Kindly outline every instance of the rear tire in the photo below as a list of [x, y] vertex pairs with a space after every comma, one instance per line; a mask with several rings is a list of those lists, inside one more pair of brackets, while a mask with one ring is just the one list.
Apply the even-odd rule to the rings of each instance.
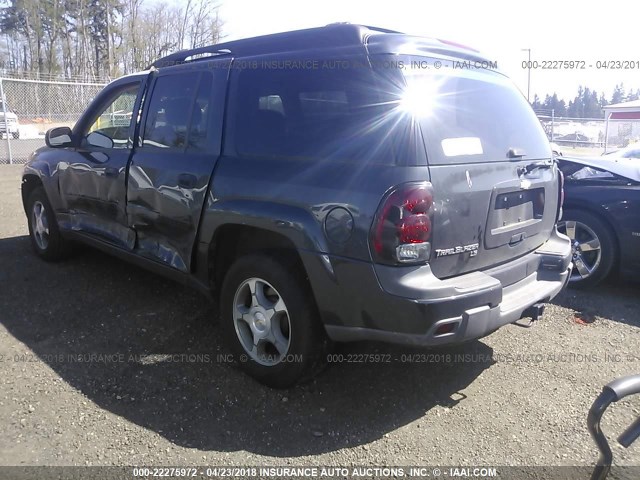
[[20, 134], [19, 131], [17, 132], [12, 133], [13, 139], [18, 139], [20, 138]]
[[595, 286], [609, 275], [616, 261], [618, 253], [617, 242], [611, 227], [597, 216], [586, 211], [568, 209], [564, 211], [562, 221], [558, 223], [559, 231], [567, 235], [571, 239], [573, 248], [573, 260], [574, 266], [568, 285], [575, 288], [586, 288]]
[[324, 363], [328, 340], [322, 325], [309, 287], [304, 277], [293, 262], [282, 262], [263, 254], [252, 254], [240, 258], [231, 266], [224, 279], [220, 296], [221, 330], [227, 345], [243, 370], [260, 382], [273, 388], [286, 388], [317, 373]]
[[71, 250], [70, 242], [61, 236], [55, 216], [46, 194], [44, 188], [40, 186], [34, 189], [28, 197], [26, 209], [28, 217], [28, 221], [29, 233], [32, 246], [36, 254], [45, 260], [50, 261], [56, 261], [67, 257]]

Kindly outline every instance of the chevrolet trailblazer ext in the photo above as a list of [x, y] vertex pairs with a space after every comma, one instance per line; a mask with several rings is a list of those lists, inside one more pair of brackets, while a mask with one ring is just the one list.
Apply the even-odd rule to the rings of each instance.
[[536, 117], [522, 95], [503, 74], [474, 66], [488, 63], [473, 50], [444, 41], [414, 37], [382, 29], [346, 24], [335, 25], [247, 39], [172, 54], [155, 62], [148, 70], [115, 80], [100, 93], [73, 127], [52, 128], [24, 170], [22, 193], [33, 249], [45, 260], [61, 259], [77, 240], [195, 286], [219, 300], [223, 336], [244, 370], [265, 384], [282, 388], [314, 372], [331, 341], [379, 340], [427, 346], [457, 343], [485, 336], [505, 324], [542, 314], [543, 305], [559, 293], [570, 275], [572, 253], [569, 240], [555, 230], [562, 202], [562, 183], [547, 140]]

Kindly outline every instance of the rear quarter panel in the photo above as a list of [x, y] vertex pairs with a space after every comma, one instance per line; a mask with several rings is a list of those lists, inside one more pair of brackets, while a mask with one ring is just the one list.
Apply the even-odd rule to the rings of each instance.
[[[201, 228], [201, 241], [211, 237], [217, 227], [226, 223], [256, 224], [283, 233], [293, 241], [296, 248], [371, 262], [368, 239], [373, 217], [385, 192], [395, 185], [408, 181], [429, 180], [428, 167], [403, 167], [317, 160], [311, 161], [280, 159], [258, 159], [235, 157], [222, 157], [218, 162]], [[350, 233], [345, 241], [335, 242], [328, 238], [325, 231], [325, 218], [335, 208], [343, 208], [350, 212], [353, 219]]]

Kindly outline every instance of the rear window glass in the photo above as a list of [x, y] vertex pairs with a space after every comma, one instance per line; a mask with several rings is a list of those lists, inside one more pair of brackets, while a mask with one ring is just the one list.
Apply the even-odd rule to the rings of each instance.
[[235, 118], [232, 122], [235, 127], [235, 146], [238, 154], [246, 156], [271, 156], [307, 159], [333, 159], [343, 161], [361, 161], [390, 164], [395, 161], [394, 152], [388, 134], [389, 129], [380, 121], [388, 107], [382, 104], [371, 70], [364, 68], [333, 68], [308, 70], [291, 68], [275, 69], [244, 69], [238, 72]]
[[403, 69], [406, 83], [402, 91], [397, 92], [400, 109], [418, 120], [427, 145], [427, 152], [430, 164], [447, 164], [498, 161], [508, 161], [507, 152], [513, 148], [524, 152], [524, 159], [538, 159], [551, 157], [549, 143], [536, 116], [519, 90], [505, 77], [498, 73], [480, 69], [458, 70], [450, 69], [436, 73], [425, 69]]
[[142, 138], [142, 147], [161, 148], [167, 149], [174, 148], [182, 149], [186, 148], [190, 151], [202, 151], [206, 148], [207, 142], [210, 94], [212, 86], [212, 76], [209, 72], [199, 73], [194, 71], [182, 74], [173, 74], [159, 77], [155, 84], [147, 110], [148, 114]]

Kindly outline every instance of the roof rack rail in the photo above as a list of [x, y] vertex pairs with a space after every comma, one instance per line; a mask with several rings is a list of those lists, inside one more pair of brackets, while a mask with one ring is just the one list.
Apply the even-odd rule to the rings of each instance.
[[316, 28], [271, 34], [228, 42], [175, 52], [157, 60], [148, 67], [158, 68], [171, 66], [202, 58], [224, 55], [244, 56], [265, 53], [274, 53], [311, 48], [337, 46], [362, 45], [366, 44], [368, 36], [375, 33], [390, 34], [402, 34], [397, 31], [371, 26], [339, 22]]
[[395, 30], [387, 29], [379, 27], [367, 25], [359, 25], [361, 26], [375, 32], [385, 33], [394, 34], [404, 34], [404, 32], [397, 31]]
[[175, 65], [198, 59], [231, 54], [230, 50], [226, 48], [220, 48], [219, 45], [212, 45], [191, 49], [181, 50], [161, 58], [152, 63], [149, 68], [153, 67], [157, 68]]
[[403, 32], [393, 30], [374, 26], [368, 25], [358, 24], [354, 24], [350, 22], [336, 22], [325, 25], [327, 27], [337, 26], [344, 25], [352, 25], [352, 26], [365, 28], [369, 30], [381, 33], [399, 34], [403, 34]]

